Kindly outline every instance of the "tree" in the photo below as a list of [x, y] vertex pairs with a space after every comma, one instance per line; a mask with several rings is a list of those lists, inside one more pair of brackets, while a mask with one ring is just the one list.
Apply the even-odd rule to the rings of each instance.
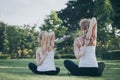
[[5, 24], [2, 22], [0, 22], [0, 52], [7, 53], [8, 53], [9, 49], [8, 45], [9, 47], [9, 40], [8, 42], [7, 37], [6, 30], [7, 24]]
[[111, 14], [113, 22], [112, 26], [118, 29], [120, 29], [120, 21], [119, 23], [120, 19], [120, 0], [110, 0], [110, 1], [112, 5], [112, 7], [114, 12], [112, 13], [114, 13], [113, 16]]
[[64, 45], [66, 44], [63, 44], [64, 40], [65, 40], [66, 34], [65, 35], [67, 28], [66, 27], [61, 24], [63, 24], [62, 20], [58, 18], [58, 14], [54, 11], [52, 11], [50, 15], [49, 14], [45, 20], [44, 19], [44, 23], [41, 27], [40, 25], [40, 28], [43, 32], [44, 30], [47, 31], [51, 30], [55, 32], [56, 39], [57, 41], [56, 40], [56, 45], [57, 51], [60, 51], [58, 52], [63, 53], [63, 49], [66, 47]]
[[78, 28], [79, 30], [79, 25], [78, 24], [80, 20], [80, 19], [85, 18], [89, 18], [93, 16], [94, 14], [93, 15], [94, 11], [94, 1], [92, 0], [79, 0], [75, 1], [70, 1], [67, 3], [67, 7], [64, 9], [58, 12], [58, 16], [63, 20], [63, 24], [67, 27], [69, 32], [75, 32]]
[[[38, 32], [35, 31], [35, 26], [23, 25], [25, 26], [18, 26], [6, 25], [4, 32], [4, 37], [3, 41], [4, 43], [3, 47], [4, 51], [2, 49], [2, 52], [6, 53], [6, 52], [13, 55], [14, 57], [18, 51], [19, 53], [19, 57], [24, 57], [28, 54], [25, 54], [31, 52], [31, 53], [35, 53], [35, 50], [38, 45], [37, 44], [37, 40]], [[6, 43], [9, 50], [9, 52], [5, 49], [8, 49], [4, 46], [6, 46]], [[9, 45], [8, 43], [9, 41]]]
[[[68, 42], [71, 41], [73, 42], [74, 38], [74, 35], [77, 33], [74, 33], [78, 31], [75, 31], [79, 29], [79, 25], [78, 24], [80, 19], [85, 18], [90, 18], [94, 16], [97, 18], [98, 24], [98, 45], [99, 45], [97, 49], [100, 49], [96, 51], [98, 51], [98, 53], [100, 53], [105, 50], [109, 49], [110, 45], [111, 34], [112, 34], [107, 28], [110, 23], [112, 23], [111, 17], [112, 13], [113, 12], [112, 7], [109, 0], [79, 0], [75, 1], [70, 1], [67, 3], [67, 7], [64, 9], [58, 12], [59, 17], [63, 20], [63, 25], [65, 25], [68, 29], [68, 33], [70, 34], [71, 38], [69, 39], [72, 39], [67, 42], [70, 43], [72, 42]], [[69, 44], [66, 46], [73, 46], [73, 44]]]
[[54, 11], [52, 11], [50, 15], [49, 14], [45, 20], [44, 19], [44, 24], [38, 28], [42, 29], [40, 30], [47, 30], [45, 31], [53, 30], [55, 32], [56, 38], [60, 38], [64, 36], [65, 32], [67, 29], [66, 27], [62, 25], [62, 20], [58, 18], [58, 16], [56, 12]]
[[112, 45], [113, 49], [119, 49], [120, 47], [119, 43], [120, 45], [120, 38], [118, 34], [120, 34], [120, 22], [119, 24], [120, 18], [120, 7], [119, 9], [120, 5], [120, 1], [118, 0], [110, 0], [113, 10], [113, 13], [111, 17], [112, 21], [113, 21], [111, 25], [112, 25], [112, 29], [113, 37], [111, 42], [113, 46]]
[[3, 53], [9, 53], [9, 42], [7, 38], [9, 37], [7, 37], [6, 28], [8, 26], [5, 26], [4, 36], [3, 47]]
[[100, 53], [108, 51], [112, 45], [111, 44], [111, 39], [113, 34], [110, 30], [109, 32], [109, 29], [107, 29], [110, 24], [112, 23], [111, 16], [113, 13], [112, 4], [111, 6], [110, 0], [96, 0], [95, 3], [95, 10], [94, 15], [96, 16], [98, 24], [98, 33], [97, 31], [98, 35], [98, 39], [97, 37], [98, 41], [98, 43], [97, 48], [98, 46], [97, 50], [99, 54]]
[[3, 48], [4, 37], [5, 25], [3, 22], [0, 22], [0, 52], [2, 52]]
[[58, 15], [61, 20], [62, 18], [63, 24], [66, 28], [67, 26], [68, 31], [67, 29], [66, 34], [70, 37], [66, 37], [65, 41], [63, 42], [66, 46], [66, 48], [64, 50], [65, 53], [73, 53], [73, 45], [74, 39], [76, 36], [74, 35], [77, 35], [79, 31], [78, 31], [80, 28], [78, 24], [80, 20], [80, 19], [85, 18], [91, 18], [94, 14], [94, 4], [95, 4], [93, 0], [77, 0], [75, 1], [70, 1], [66, 4], [67, 6], [66, 8], [61, 10], [62, 11], [58, 11]]

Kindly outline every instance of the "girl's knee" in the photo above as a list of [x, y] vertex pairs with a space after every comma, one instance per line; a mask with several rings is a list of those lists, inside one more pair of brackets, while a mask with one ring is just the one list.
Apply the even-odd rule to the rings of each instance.
[[32, 63], [30, 63], [29, 62], [28, 67], [31, 67], [32, 65]]
[[71, 61], [67, 60], [64, 60], [64, 65], [69, 63]]

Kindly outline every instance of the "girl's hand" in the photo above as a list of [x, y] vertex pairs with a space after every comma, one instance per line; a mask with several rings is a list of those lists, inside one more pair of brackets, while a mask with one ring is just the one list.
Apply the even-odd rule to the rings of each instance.
[[48, 52], [52, 50], [52, 47], [50, 45], [48, 48]]
[[47, 55], [48, 54], [48, 50], [45, 50], [47, 51], [43, 54]]

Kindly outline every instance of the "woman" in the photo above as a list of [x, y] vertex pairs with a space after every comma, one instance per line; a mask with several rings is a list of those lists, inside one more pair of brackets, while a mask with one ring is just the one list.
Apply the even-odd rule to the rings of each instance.
[[39, 47], [36, 51], [36, 60], [37, 66], [33, 63], [29, 63], [29, 65], [28, 66], [31, 71], [36, 74], [42, 74], [53, 75], [57, 75], [59, 72], [60, 70], [57, 66], [55, 69], [54, 56], [54, 50], [53, 52], [54, 45], [54, 41], [55, 35], [51, 34], [54, 36], [51, 36], [54, 38], [50, 38], [52, 37], [48, 34], [48, 32], [44, 31], [42, 32], [41, 32], [38, 38], [38, 42], [40, 43], [41, 47]]
[[76, 75], [91, 76], [101, 76], [105, 66], [106, 65], [102, 62], [97, 63], [95, 52], [96, 45], [97, 35], [97, 23], [96, 18], [93, 17], [90, 21], [90, 19], [84, 19], [80, 21], [80, 24], [83, 35], [81, 37], [77, 37], [74, 41], [74, 52], [75, 56], [79, 61], [79, 65], [76, 64], [69, 60], [65, 60], [64, 63], [64, 64], [66, 68], [72, 75]]

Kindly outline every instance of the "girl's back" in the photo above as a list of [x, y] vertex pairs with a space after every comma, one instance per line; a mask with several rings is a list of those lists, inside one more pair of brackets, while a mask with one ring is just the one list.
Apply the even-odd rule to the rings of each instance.
[[[48, 52], [46, 57], [43, 63], [39, 66], [37, 68], [38, 71], [42, 71], [55, 70], [54, 56], [54, 51], [52, 50]], [[44, 56], [43, 53], [42, 54], [40, 50], [40, 58], [42, 58]]]

